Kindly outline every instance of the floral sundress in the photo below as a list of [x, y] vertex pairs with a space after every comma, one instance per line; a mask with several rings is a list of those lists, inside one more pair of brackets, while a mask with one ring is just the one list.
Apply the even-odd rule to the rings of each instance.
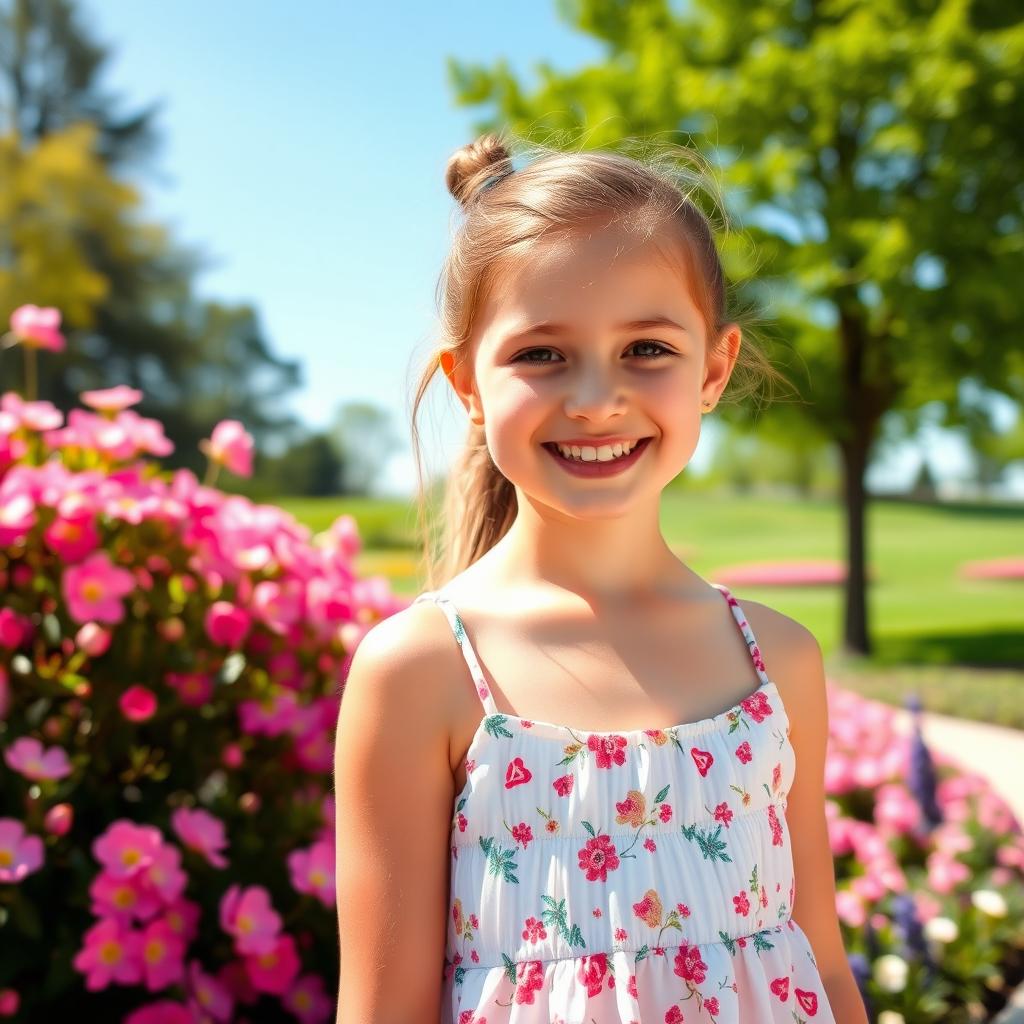
[[738, 602], [725, 585], [713, 584], [723, 595], [745, 639], [760, 683], [740, 704], [709, 718], [662, 729], [596, 732], [499, 713], [457, 609], [440, 591], [423, 591], [414, 601], [433, 601], [446, 613], [486, 712], [466, 753], [467, 784], [454, 800], [450, 847], [450, 889], [441, 1019], [444, 1024], [698, 1024], [794, 1024], [836, 1024], [808, 939], [791, 915], [796, 883], [784, 809], [795, 771], [795, 752], [789, 740], [789, 721], [778, 688], [768, 677], [755, 638]]

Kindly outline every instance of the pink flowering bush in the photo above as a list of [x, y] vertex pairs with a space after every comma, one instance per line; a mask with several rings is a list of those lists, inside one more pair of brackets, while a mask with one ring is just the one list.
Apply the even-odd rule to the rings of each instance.
[[[332, 779], [333, 735], [342, 683], [353, 652], [370, 625], [402, 607], [383, 578], [358, 580], [351, 568], [360, 543], [353, 519], [345, 515], [317, 537], [279, 509], [225, 494], [211, 486], [218, 471], [250, 472], [253, 441], [235, 421], [218, 424], [204, 448], [212, 462], [203, 484], [190, 471], [164, 472], [156, 460], [174, 449], [158, 423], [132, 412], [142, 393], [119, 387], [82, 394], [85, 407], [68, 413], [9, 391], [0, 398], [0, 1018], [98, 1020], [136, 1024], [283, 1020], [314, 1024], [333, 1020], [337, 978]], [[35, 349], [61, 345], [55, 318], [46, 310], [12, 319], [12, 329], [33, 334]]]
[[805, 586], [834, 585], [842, 583], [846, 577], [846, 566], [844, 562], [832, 559], [800, 559], [798, 560], [749, 562], [717, 568], [712, 574], [715, 579], [730, 586]]
[[828, 829], [836, 869], [838, 910], [846, 949], [861, 990], [873, 1012], [889, 1011], [908, 1023], [979, 1019], [980, 1010], [1002, 1006], [1011, 987], [1024, 977], [1024, 830], [1006, 802], [983, 777], [967, 771], [957, 760], [926, 748], [918, 722], [919, 700], [910, 698], [912, 729], [899, 731], [896, 709], [829, 684], [829, 730], [825, 775]]

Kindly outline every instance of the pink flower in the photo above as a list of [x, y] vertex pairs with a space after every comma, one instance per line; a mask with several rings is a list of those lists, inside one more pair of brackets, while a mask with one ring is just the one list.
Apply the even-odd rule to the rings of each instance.
[[224, 825], [219, 819], [202, 809], [182, 807], [173, 812], [171, 818], [172, 827], [183, 844], [203, 856], [213, 866], [223, 868], [227, 866], [227, 861], [220, 852], [227, 844]]
[[199, 962], [194, 960], [189, 963], [188, 974], [189, 1005], [196, 1020], [201, 1019], [201, 1014], [207, 1014], [218, 1021], [231, 1021], [234, 1010], [234, 998], [225, 984], [214, 976], [203, 971]]
[[111, 917], [97, 921], [83, 936], [83, 945], [73, 959], [73, 966], [81, 973], [86, 975], [86, 988], [91, 992], [107, 987], [112, 981], [127, 985], [137, 984], [142, 980], [141, 935]]
[[76, 646], [91, 657], [98, 657], [105, 653], [109, 648], [112, 638], [111, 631], [94, 622], [87, 622], [78, 629], [75, 638]]
[[0, 989], [0, 1016], [14, 1016], [18, 1011], [20, 1004], [20, 994], [15, 990], [10, 988]]
[[13, 650], [19, 647], [26, 638], [30, 635], [32, 628], [30, 620], [9, 608], [0, 608], [0, 646]]
[[594, 752], [597, 767], [603, 769], [610, 769], [613, 763], [620, 766], [625, 763], [625, 756], [624, 749], [628, 742], [622, 735], [610, 735], [606, 736], [593, 734], [588, 737], [587, 745], [590, 751]]
[[143, 391], [125, 385], [118, 385], [110, 388], [81, 392], [80, 397], [82, 403], [99, 412], [117, 413], [139, 402], [143, 397]]
[[44, 859], [44, 850], [42, 841], [38, 836], [27, 835], [23, 824], [15, 818], [0, 818], [0, 883], [16, 883], [41, 867]]
[[220, 902], [220, 921], [222, 929], [235, 938], [235, 951], [242, 955], [268, 953], [275, 949], [282, 922], [280, 917], [272, 908], [268, 891], [264, 887], [257, 885], [242, 888], [234, 883], [227, 890]]
[[124, 1024], [194, 1024], [195, 1017], [187, 1008], [172, 1000], [160, 1000], [137, 1009], [124, 1018]]
[[239, 721], [243, 732], [254, 735], [278, 736], [291, 729], [298, 719], [298, 698], [293, 690], [278, 690], [262, 700], [244, 700], [239, 703], [238, 708]]
[[113, 565], [108, 554], [102, 550], [93, 553], [81, 563], [67, 567], [63, 573], [62, 590], [71, 617], [78, 622], [83, 623], [94, 620], [107, 623], [118, 623], [124, 618], [124, 607], [121, 599], [135, 589], [135, 579], [131, 572]]
[[60, 310], [54, 307], [41, 307], [31, 304], [26, 304], [15, 309], [10, 318], [10, 327], [17, 340], [27, 347], [59, 352], [65, 349], [65, 339], [58, 329], [61, 321]]
[[162, 845], [162, 838], [158, 829], [150, 825], [137, 825], [126, 819], [118, 819], [93, 841], [92, 850], [94, 856], [114, 878], [127, 878], [149, 867], [153, 862]]
[[171, 844], [161, 845], [154, 855], [152, 861], [145, 870], [145, 877], [147, 884], [157, 891], [165, 903], [172, 904], [180, 898], [187, 884], [187, 877], [181, 866], [181, 855], [179, 850]]
[[183, 959], [185, 948], [180, 936], [170, 928], [163, 919], [155, 919], [147, 925], [141, 938], [141, 952], [145, 985], [151, 992], [182, 981], [184, 977], [184, 968]]
[[571, 793], [573, 787], [574, 777], [571, 773], [555, 779], [553, 785], [558, 795], [565, 796]]
[[236, 420], [223, 420], [216, 425], [209, 440], [200, 441], [200, 450], [214, 462], [223, 466], [236, 475], [247, 477], [251, 476], [254, 441], [252, 435], [246, 432], [242, 423]]
[[69, 515], [59, 514], [43, 533], [43, 538], [48, 547], [66, 563], [77, 563], [99, 547], [100, 536], [95, 524], [93, 511], [91, 507]]
[[240, 647], [250, 627], [251, 617], [245, 610], [225, 601], [216, 601], [208, 609], [204, 623], [208, 636], [213, 643], [233, 649]]
[[524, 850], [528, 847], [528, 845], [534, 838], [531, 826], [525, 822], [514, 826], [511, 830], [514, 842], [521, 844]]
[[310, 973], [301, 976], [282, 998], [283, 1005], [298, 1017], [300, 1024], [325, 1024], [334, 1010], [334, 1004], [325, 991], [323, 980], [316, 974]]
[[17, 493], [5, 497], [0, 503], [0, 546], [9, 546], [24, 539], [36, 522], [35, 505], [30, 495], [23, 493]]
[[547, 933], [541, 921], [530, 915], [524, 922], [525, 926], [522, 932], [522, 938], [526, 939], [535, 944], [540, 940], [547, 937]]
[[73, 808], [71, 804], [64, 802], [55, 805], [49, 809], [44, 818], [44, 828], [50, 834], [60, 837], [66, 835], [72, 826], [74, 818]]
[[298, 849], [291, 852], [287, 858], [292, 884], [296, 891], [316, 896], [326, 907], [331, 908], [335, 906], [335, 861], [333, 840], [320, 840], [307, 849]]
[[125, 690], [119, 698], [119, 707], [125, 718], [133, 722], [140, 722], [145, 721], [152, 717], [158, 706], [156, 695], [146, 687], [136, 684]]
[[588, 840], [584, 848], [578, 851], [579, 868], [584, 870], [589, 881], [599, 880], [603, 882], [607, 881], [607, 871], [616, 869], [620, 863], [619, 857], [610, 837], [606, 835], [599, 835]]
[[176, 690], [179, 698], [184, 705], [191, 707], [200, 707], [207, 703], [212, 696], [214, 687], [213, 680], [207, 672], [193, 671], [183, 673], [169, 672], [165, 673], [165, 682]]
[[250, 981], [257, 991], [278, 995], [283, 995], [288, 989], [300, 970], [300, 964], [293, 937], [286, 933], [280, 933], [270, 951], [250, 955], [245, 958], [245, 968]]
[[40, 741], [30, 737], [22, 737], [13, 742], [4, 752], [4, 757], [8, 767], [29, 779], [36, 781], [61, 779], [72, 773], [72, 769], [65, 750], [58, 746], [49, 747], [45, 751]]
[[162, 902], [159, 896], [147, 882], [144, 873], [140, 872], [127, 878], [114, 878], [104, 871], [100, 871], [90, 883], [91, 912], [98, 917], [115, 917], [127, 925], [131, 920], [148, 921], [161, 910]]

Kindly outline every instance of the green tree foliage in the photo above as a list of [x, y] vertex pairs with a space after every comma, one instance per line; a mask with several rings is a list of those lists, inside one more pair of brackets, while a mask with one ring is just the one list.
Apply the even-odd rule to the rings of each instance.
[[[79, 391], [125, 383], [145, 391], [139, 413], [162, 420], [177, 448], [165, 464], [203, 470], [198, 442], [219, 418], [241, 419], [261, 449], [295, 425], [295, 418], [283, 410], [282, 397], [300, 383], [299, 364], [273, 356], [258, 324], [256, 312], [248, 305], [229, 306], [196, 298], [192, 282], [203, 261], [198, 254], [172, 244], [166, 229], [139, 217], [140, 193], [117, 172], [152, 154], [156, 140], [149, 110], [118, 117], [96, 82], [107, 52], [89, 39], [69, 0], [0, 0], [0, 334], [14, 309], [26, 303], [60, 308], [67, 349], [40, 362], [40, 395], [66, 410], [77, 404]], [[20, 352], [0, 352], [0, 379], [10, 387], [21, 383]]]
[[527, 139], [570, 138], [581, 147], [617, 148], [625, 137], [656, 137], [695, 145], [721, 168], [729, 213], [754, 248], [726, 244], [724, 258], [741, 297], [765, 298], [776, 323], [772, 355], [798, 388], [797, 400], [775, 403], [765, 410], [720, 407], [733, 424], [792, 439], [829, 438], [841, 455], [849, 569], [844, 634], [847, 649], [870, 653], [865, 594], [865, 471], [886, 418], [912, 418], [923, 403], [940, 401], [944, 426], [964, 423], [973, 408], [960, 383], [966, 379], [1018, 402], [1024, 399], [1024, 358], [1020, 288], [1024, 242], [1021, 105], [1024, 76], [1024, 21], [1015, 5], [961, 0], [792, 0], [698, 0], [680, 11], [662, 0], [558, 0], [558, 11], [568, 24], [600, 40], [608, 51], [602, 63], [565, 73], [541, 64], [539, 87], [528, 93], [503, 60], [491, 68], [449, 60], [450, 80], [459, 104], [492, 104], [496, 112], [475, 124], [477, 132], [508, 126]]

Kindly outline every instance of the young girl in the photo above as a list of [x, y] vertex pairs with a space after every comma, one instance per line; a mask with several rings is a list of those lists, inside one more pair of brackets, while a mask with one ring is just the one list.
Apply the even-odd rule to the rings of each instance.
[[427, 566], [428, 591], [367, 632], [351, 662], [336, 733], [337, 892], [340, 938], [339, 1022], [346, 1024], [546, 1024], [867, 1022], [842, 944], [823, 801], [827, 713], [821, 652], [812, 634], [791, 618], [703, 579], [676, 557], [659, 530], [661, 492], [689, 462], [698, 440], [701, 414], [713, 410], [736, 367], [772, 375], [756, 348], [744, 354], [709, 223], [678, 176], [665, 167], [610, 152], [544, 153], [521, 169], [512, 168], [507, 136], [485, 135], [451, 157], [446, 182], [466, 213], [443, 274], [442, 346], [418, 390], [416, 408], [438, 364], [471, 420], [469, 442], [449, 481], [442, 564]]

